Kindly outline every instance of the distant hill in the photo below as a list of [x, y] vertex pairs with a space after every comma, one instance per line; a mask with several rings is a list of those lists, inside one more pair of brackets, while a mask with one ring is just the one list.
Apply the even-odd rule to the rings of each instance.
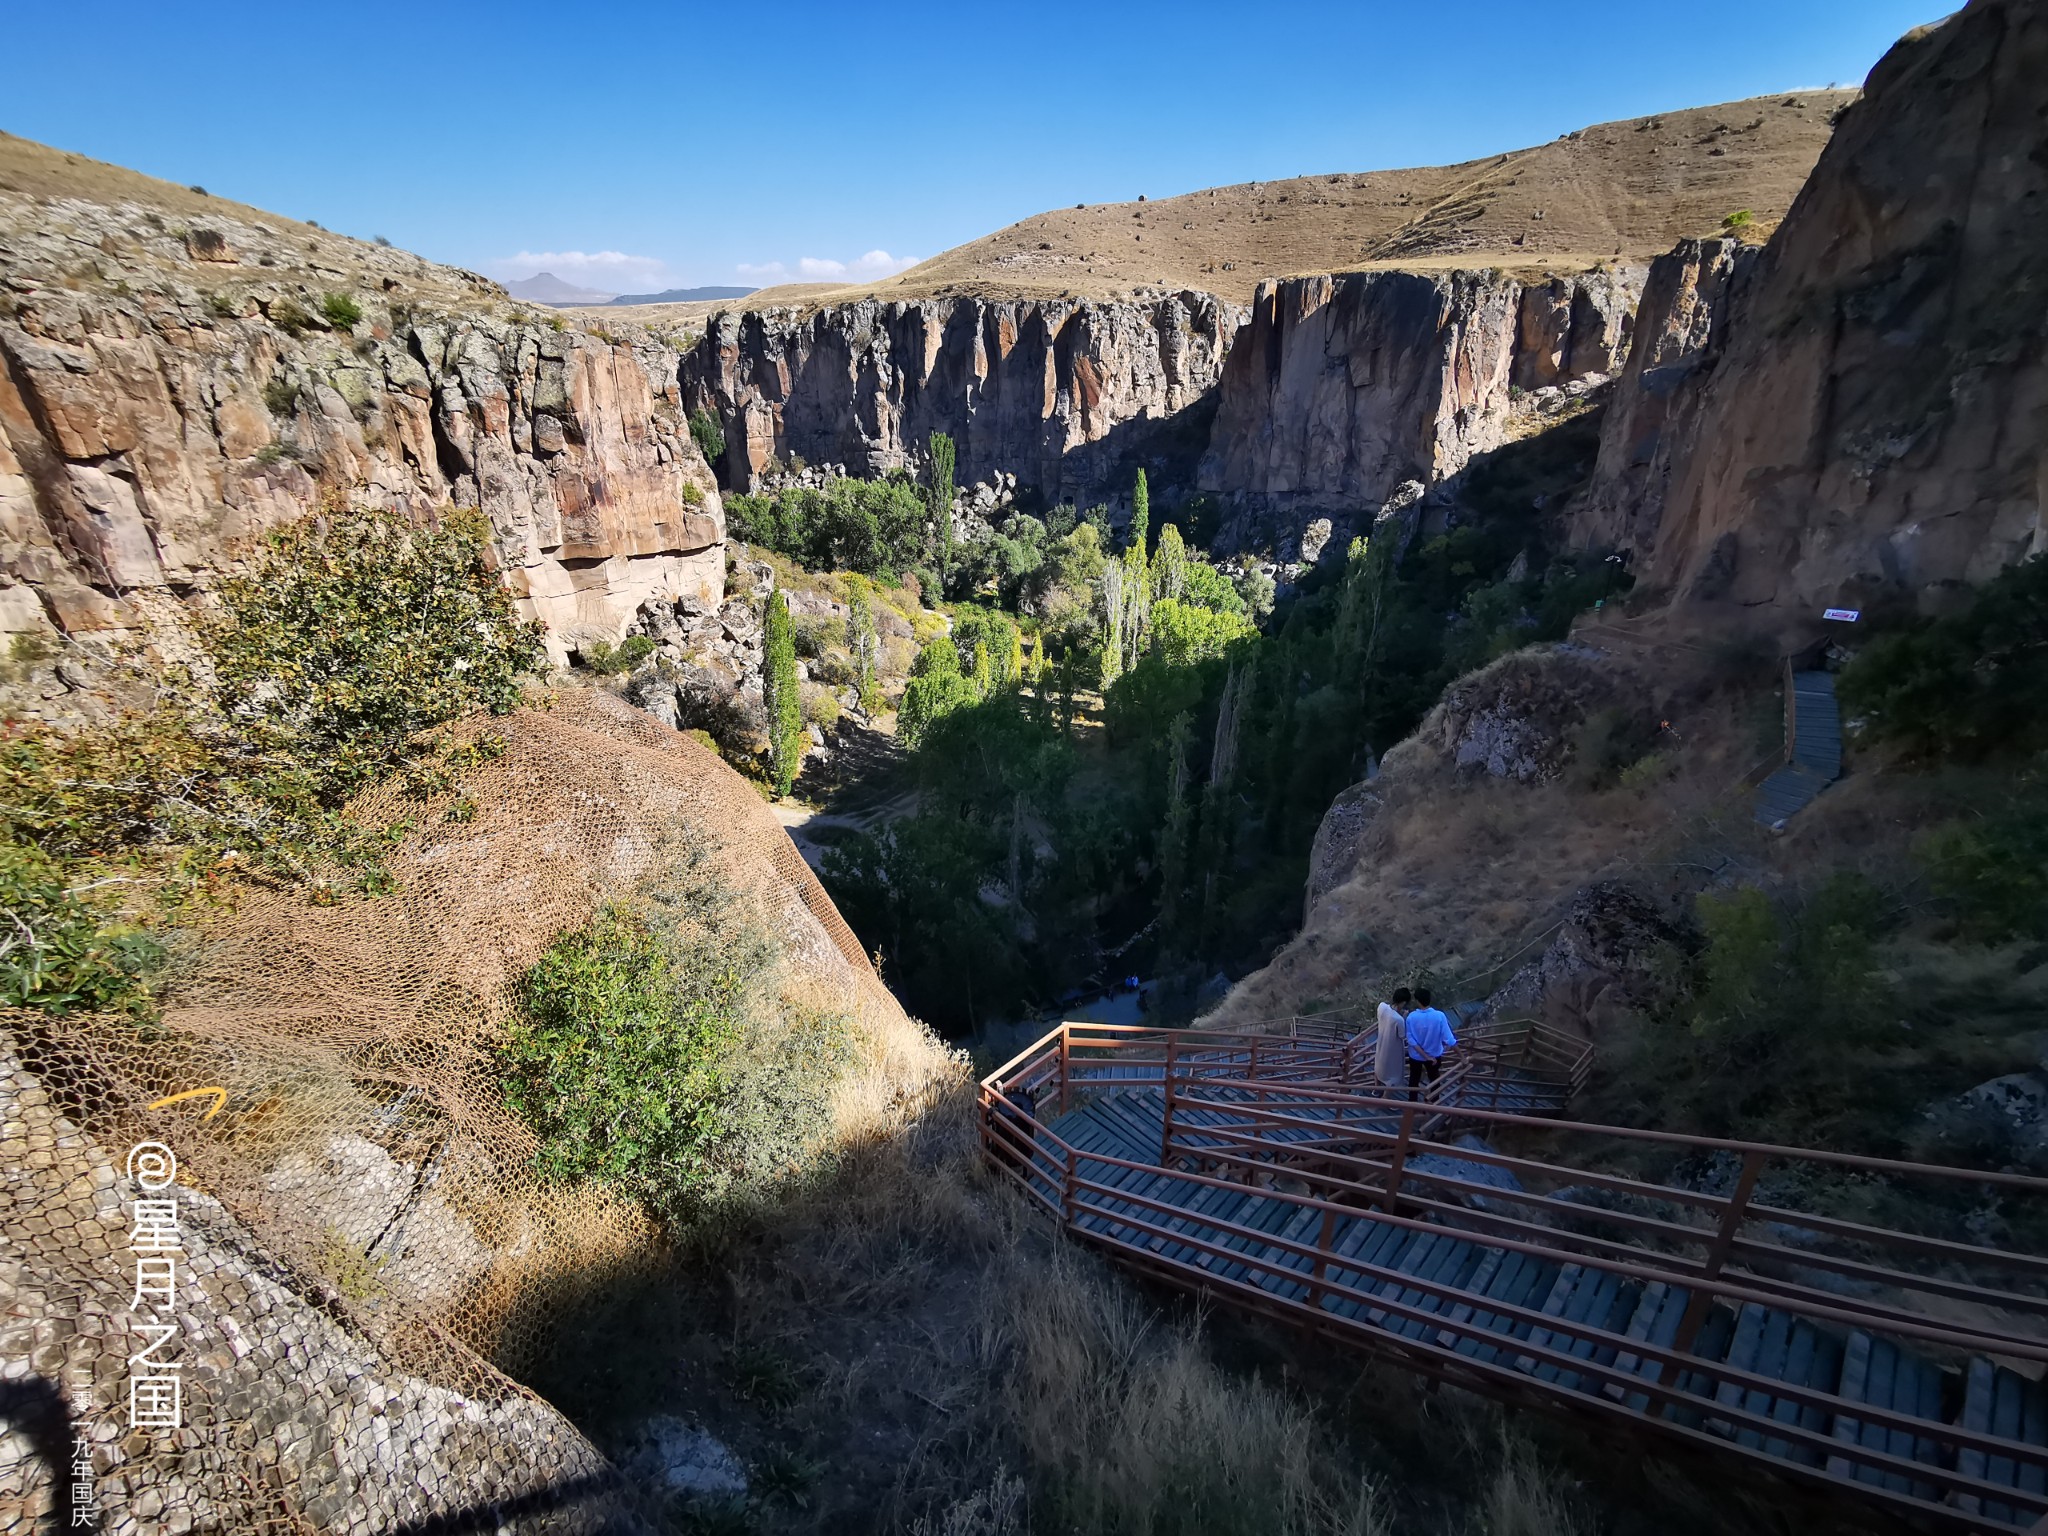
[[644, 304], [708, 302], [743, 298], [760, 291], [754, 288], [735, 286], [702, 286], [690, 288], [672, 289], [653, 294], [623, 295], [604, 300], [581, 300], [564, 302], [587, 303], [602, 302], [618, 306]]
[[[1718, 232], [1723, 217], [1747, 209], [1760, 233], [1782, 217], [1827, 142], [1835, 114], [1857, 94], [1846, 90], [1804, 90], [1587, 127], [1542, 144], [1445, 167], [1330, 173], [1207, 189], [1171, 197], [1050, 210], [938, 255], [890, 279], [841, 287], [808, 303], [841, 303], [866, 294], [886, 300], [962, 294], [996, 297], [1116, 297], [1144, 287], [1193, 288], [1245, 303], [1263, 278], [1384, 268], [1502, 267], [1513, 270], [1581, 270], [1600, 260], [1647, 261], [1684, 237]], [[1368, 145], [1323, 153], [1370, 154]]]
[[548, 272], [542, 272], [530, 278], [504, 284], [506, 291], [514, 298], [553, 305], [601, 305], [613, 302], [614, 296], [601, 291], [583, 288], [569, 283]]

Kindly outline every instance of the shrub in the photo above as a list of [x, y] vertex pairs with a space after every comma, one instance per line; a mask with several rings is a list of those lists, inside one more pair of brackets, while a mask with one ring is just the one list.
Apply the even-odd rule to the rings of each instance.
[[363, 319], [363, 313], [357, 301], [349, 295], [337, 293], [329, 293], [324, 296], [320, 306], [322, 314], [329, 324], [342, 331], [351, 331]]
[[289, 336], [296, 338], [314, 326], [313, 317], [292, 299], [285, 297], [272, 302], [266, 309], [267, 317], [272, 324]]
[[242, 310], [241, 302], [231, 295], [221, 292], [214, 292], [207, 297], [208, 309], [217, 317], [229, 319], [241, 318]]
[[112, 921], [67, 886], [62, 866], [45, 852], [11, 840], [0, 842], [0, 906], [7, 920], [0, 932], [0, 1006], [37, 1008], [60, 1014], [76, 1009], [92, 1011], [127, 1007], [143, 998], [145, 978], [161, 957], [160, 947], [133, 926]]
[[620, 675], [631, 671], [656, 650], [656, 644], [651, 638], [641, 635], [629, 635], [615, 647], [607, 641], [596, 641], [580, 650], [581, 659], [590, 669], [607, 676]]
[[1897, 741], [1913, 754], [1978, 759], [2000, 752], [2036, 750], [2048, 744], [2048, 556], [2038, 556], [2004, 570], [1976, 594], [1969, 607], [1960, 614], [1881, 635], [1865, 647], [1841, 676], [1838, 689], [1845, 705], [1865, 717], [1872, 736]]
[[705, 499], [703, 491], [695, 482], [685, 481], [679, 493], [680, 499], [684, 505], [692, 508], [701, 506]]
[[[300, 883], [328, 902], [341, 876], [367, 892], [389, 889], [382, 862], [409, 824], [358, 824], [342, 810], [351, 791], [403, 768], [410, 788], [445, 793], [467, 765], [491, 754], [490, 736], [460, 748], [423, 733], [462, 714], [510, 706], [518, 674], [543, 656], [534, 629], [511, 621], [508, 597], [489, 569], [474, 518], [435, 533], [412, 530], [387, 513], [334, 513], [330, 522], [280, 532], [249, 575], [224, 585], [222, 612], [198, 633], [215, 681], [209, 690], [177, 669], [158, 676], [159, 706], [71, 732], [24, 727], [0, 744], [0, 875], [24, 950], [0, 957], [0, 974], [15, 1003], [57, 1010], [138, 1002], [154, 949], [144, 930], [232, 875]], [[78, 899], [89, 888], [122, 900], [120, 911]]]
[[[1649, 760], [1659, 733], [1657, 721], [1638, 710], [1610, 706], [1589, 716], [1574, 732], [1571, 775], [1581, 789], [1605, 790], [1630, 781], [1628, 776], [1638, 764]], [[1634, 783], [1653, 782], [1648, 769]]]
[[819, 658], [839, 635], [841, 624], [825, 616], [804, 614], [793, 618], [793, 641], [796, 655], [807, 660]]
[[823, 729], [830, 729], [841, 718], [841, 707], [837, 698], [827, 687], [817, 687], [804, 690], [803, 712], [806, 723], [816, 725]]
[[301, 390], [295, 382], [280, 378], [267, 381], [263, 387], [262, 394], [266, 406], [273, 416], [288, 417], [294, 412]]
[[1723, 229], [1732, 232], [1747, 228], [1753, 225], [1755, 221], [1754, 213], [1746, 208], [1730, 212], [1721, 220]]
[[774, 950], [721, 884], [690, 874], [680, 886], [602, 910], [589, 924], [560, 938], [521, 983], [523, 1016], [500, 1051], [506, 1101], [540, 1136], [536, 1165], [551, 1179], [599, 1179], [674, 1221], [699, 1213], [708, 1202], [784, 1173], [816, 1152], [828, 1123], [830, 1092], [847, 1055], [848, 1021], [786, 1004], [774, 990]]
[[1926, 865], [1933, 891], [1952, 905], [1967, 937], [1987, 942], [2048, 938], [2048, 808], [2035, 785], [2032, 793], [1975, 822], [1951, 823], [1924, 836], [1916, 850]]
[[502, 713], [518, 703], [520, 678], [546, 663], [539, 626], [516, 619], [510, 595], [491, 568], [487, 526], [475, 512], [453, 514], [437, 529], [412, 528], [394, 513], [343, 509], [274, 532], [255, 570], [222, 584], [222, 614], [204, 633], [216, 674], [214, 700], [244, 740], [304, 767], [328, 802], [335, 802], [417, 750], [412, 738], [430, 728], [478, 711]]
[[700, 408], [689, 415], [688, 428], [692, 438], [708, 464], [715, 465], [725, 452], [726, 442], [719, 419], [707, 409]]

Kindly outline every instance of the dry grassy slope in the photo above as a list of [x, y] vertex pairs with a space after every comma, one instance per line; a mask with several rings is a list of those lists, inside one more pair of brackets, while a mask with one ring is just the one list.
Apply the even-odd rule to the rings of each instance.
[[[558, 314], [568, 329], [629, 335], [638, 326], [677, 342], [702, 329], [686, 312], [710, 308], [696, 304], [562, 311], [511, 298], [499, 284], [481, 275], [49, 146], [0, 132], [0, 281], [14, 268], [27, 272], [47, 260], [54, 236], [69, 243], [61, 259], [64, 281], [72, 287], [141, 286], [163, 277], [210, 292], [243, 293], [254, 283], [296, 287], [312, 301], [333, 290], [375, 295], [383, 301], [506, 319], [518, 314]], [[194, 260], [189, 234], [207, 229], [225, 236], [236, 261]], [[112, 209], [113, 219], [91, 210]]]
[[1760, 98], [1589, 127], [1549, 143], [1454, 166], [1312, 176], [1210, 189], [1154, 202], [1117, 203], [1050, 211], [946, 252], [883, 283], [805, 294], [803, 303], [840, 302], [861, 295], [908, 299], [940, 294], [1109, 296], [1136, 287], [1192, 288], [1247, 302], [1262, 278], [1378, 267], [1480, 266], [1582, 268], [1615, 256], [1644, 259], [1717, 227], [1726, 214], [1746, 207], [1766, 226], [1783, 216], [1830, 135], [1832, 115], [1856, 95], [1854, 91], [1818, 91]]

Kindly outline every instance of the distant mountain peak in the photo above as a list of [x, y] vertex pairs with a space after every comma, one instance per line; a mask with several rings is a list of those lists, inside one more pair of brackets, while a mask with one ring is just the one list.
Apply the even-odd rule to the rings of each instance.
[[549, 272], [541, 272], [529, 278], [504, 284], [507, 292], [514, 298], [553, 305], [593, 305], [609, 303], [614, 296], [607, 292], [580, 287], [561, 279]]

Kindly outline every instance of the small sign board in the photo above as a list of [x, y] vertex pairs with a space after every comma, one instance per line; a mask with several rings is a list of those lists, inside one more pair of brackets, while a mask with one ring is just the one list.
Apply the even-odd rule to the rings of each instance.
[[1860, 618], [1860, 609], [1829, 608], [1824, 611], [1823, 617], [1825, 620], [1852, 623], [1857, 622]]

